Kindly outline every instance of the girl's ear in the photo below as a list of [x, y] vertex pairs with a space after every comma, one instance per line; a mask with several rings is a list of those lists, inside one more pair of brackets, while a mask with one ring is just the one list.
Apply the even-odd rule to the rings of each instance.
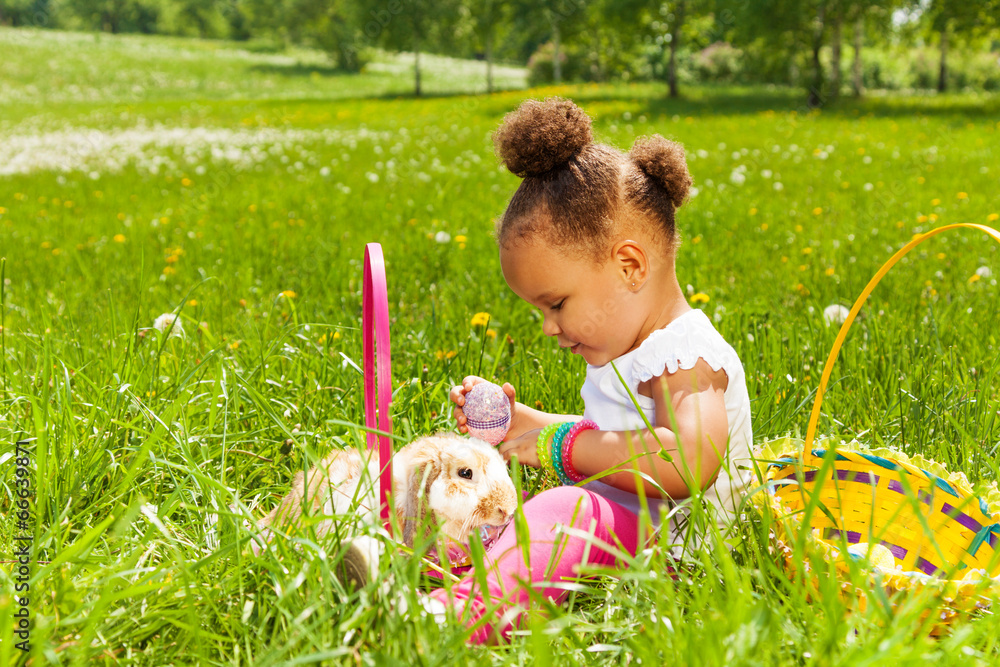
[[648, 279], [650, 271], [649, 258], [643, 246], [636, 241], [627, 239], [617, 243], [612, 249], [612, 259], [616, 264], [617, 271], [622, 278], [627, 288], [633, 291], [639, 288]]

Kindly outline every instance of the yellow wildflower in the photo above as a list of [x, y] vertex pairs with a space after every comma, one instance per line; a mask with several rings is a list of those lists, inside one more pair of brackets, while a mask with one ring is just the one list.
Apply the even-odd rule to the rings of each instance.
[[462, 244], [467, 242], [467, 237], [464, 235], [456, 235], [454, 238], [455, 242]]
[[965, 192], [960, 192], [957, 194], [957, 198], [961, 200], [968, 199], [968, 194]]
[[285, 298], [292, 299], [297, 298], [297, 293], [292, 290], [285, 290], [280, 293], [280, 296], [284, 296]]
[[980, 280], [981, 276], [978, 274], [974, 274], [968, 279], [968, 283], [971, 284], [976, 282]]
[[832, 267], [828, 267], [825, 271], [826, 276], [833, 276], [835, 272], [835, 268], [831, 266]]
[[192, 181], [188, 178], [184, 177], [186, 178], [182, 178], [181, 182], [182, 186], [188, 187], [192, 185]]
[[196, 299], [192, 299], [187, 302], [187, 306], [194, 307], [198, 305], [198, 301]]
[[693, 304], [702, 303], [706, 303], [711, 299], [706, 293], [700, 292], [695, 294], [690, 297], [690, 302]]
[[936, 206], [940, 204], [941, 200], [939, 198], [935, 198], [931, 200], [931, 204], [934, 206]]
[[817, 216], [822, 214], [824, 212], [823, 211], [822, 207], [817, 207], [813, 209], [812, 213]]
[[749, 209], [749, 215], [751, 215], [752, 216], [757, 214], [758, 210], [757, 208], [753, 207]]
[[497, 331], [491, 328], [486, 331], [487, 336], [491, 339], [495, 339], [497, 335]]
[[480, 326], [486, 326], [491, 318], [489, 313], [483, 312], [479, 312], [474, 315], [471, 320], [471, 326], [475, 327]]
[[113, 240], [118, 243], [124, 243], [126, 240], [126, 236], [120, 233], [115, 235], [114, 234]]
[[992, 213], [987, 216], [987, 221], [992, 222], [994, 222], [1000, 219], [1000, 214], [996, 213]]
[[814, 248], [810, 247], [806, 247], [802, 249], [802, 253], [805, 254], [811, 254]]

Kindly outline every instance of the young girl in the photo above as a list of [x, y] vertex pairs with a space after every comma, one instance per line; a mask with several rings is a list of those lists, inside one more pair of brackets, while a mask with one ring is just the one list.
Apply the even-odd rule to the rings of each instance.
[[[472, 642], [484, 642], [507, 634], [532, 595], [541, 593], [558, 602], [568, 595], [560, 580], [575, 578], [578, 564], [614, 565], [616, 548], [634, 555], [646, 541], [640, 534], [640, 484], [655, 527], [670, 512], [658, 540], [667, 548], [688, 540], [685, 512], [674, 503], [699, 491], [722, 527], [732, 521], [749, 482], [750, 406], [741, 361], [703, 312], [689, 307], [674, 272], [678, 237], [674, 218], [692, 183], [681, 146], [657, 135], [637, 141], [628, 154], [592, 141], [590, 118], [571, 101], [555, 98], [542, 102], [528, 100], [506, 118], [494, 138], [497, 152], [509, 170], [523, 179], [496, 227], [503, 278], [518, 296], [542, 311], [544, 333], [587, 362], [583, 416], [547, 414], [517, 402], [513, 386], [503, 385], [512, 407], [511, 427], [499, 451], [525, 465], [552, 468], [565, 485], [540, 493], [523, 505], [531, 542], [526, 551], [512, 528], [505, 530], [487, 553], [486, 590], [481, 590], [474, 572], [453, 587], [434, 591], [424, 605], [439, 614], [450, 605], [473, 629]], [[470, 376], [450, 393], [459, 430], [467, 433], [463, 408], [466, 392], [483, 379]], [[576, 487], [571, 484], [604, 473], [600, 480]]]

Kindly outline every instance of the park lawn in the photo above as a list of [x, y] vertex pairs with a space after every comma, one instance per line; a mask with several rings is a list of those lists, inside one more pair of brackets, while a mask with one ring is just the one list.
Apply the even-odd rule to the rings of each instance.
[[[849, 305], [882, 262], [916, 234], [955, 221], [997, 225], [997, 96], [875, 97], [808, 112], [797, 91], [701, 88], [671, 102], [660, 85], [578, 85], [528, 90], [513, 72], [494, 96], [479, 95], [483, 69], [445, 63], [425, 98], [411, 98], [407, 73], [388, 67], [348, 78], [329, 71], [315, 52], [290, 58], [243, 53], [222, 42], [0, 30], [13, 64], [2, 73], [9, 95], [0, 105], [0, 243], [3, 327], [0, 339], [0, 449], [4, 546], [15, 536], [13, 441], [33, 436], [35, 568], [31, 582], [33, 664], [188, 664], [538, 662], [678, 664], [839, 664], [890, 658], [900, 664], [995, 662], [997, 622], [987, 614], [936, 640], [919, 629], [924, 600], [909, 601], [895, 616], [878, 604], [849, 615], [834, 585], [812, 592], [789, 579], [767, 547], [768, 528], [750, 508], [733, 539], [697, 554], [698, 565], [672, 582], [661, 550], [642, 552], [623, 573], [578, 585], [568, 606], [531, 618], [530, 633], [501, 648], [465, 648], [463, 629], [392, 612], [393, 601], [420, 583], [420, 561], [400, 555], [386, 567], [390, 588], [345, 592], [332, 575], [337, 542], [255, 557], [245, 555], [245, 518], [261, 516], [287, 489], [292, 474], [331, 448], [362, 443], [360, 297], [364, 244], [381, 242], [388, 267], [393, 346], [394, 422], [400, 440], [450, 427], [447, 388], [471, 372], [514, 383], [521, 400], [555, 412], [579, 413], [584, 366], [542, 335], [539, 316], [502, 283], [491, 226], [519, 181], [497, 167], [488, 136], [524, 97], [568, 96], [594, 117], [597, 138], [625, 149], [641, 134], [659, 133], [685, 144], [697, 192], [677, 215], [683, 239], [678, 261], [680, 282], [738, 351], [746, 367], [757, 442], [802, 433], [827, 352], [837, 332], [821, 316], [829, 304]], [[920, 245], [878, 288], [846, 343], [824, 409], [820, 432], [929, 456], [979, 482], [998, 479], [997, 246], [981, 234], [959, 230]], [[12, 570], [0, 568], [0, 664], [16, 653], [9, 642]], [[177, 312], [187, 336], [167, 339], [151, 328], [156, 316]], [[489, 327], [471, 324], [480, 312], [490, 313]], [[546, 483], [528, 472], [528, 489]]]

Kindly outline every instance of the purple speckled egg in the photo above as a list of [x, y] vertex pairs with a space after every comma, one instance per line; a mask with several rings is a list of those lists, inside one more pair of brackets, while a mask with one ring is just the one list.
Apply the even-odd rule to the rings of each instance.
[[511, 418], [510, 404], [501, 387], [492, 383], [485, 382], [478, 384], [465, 395], [465, 403], [463, 410], [467, 420], [466, 425], [471, 436], [481, 439], [495, 446], [503, 440], [509, 427]]

